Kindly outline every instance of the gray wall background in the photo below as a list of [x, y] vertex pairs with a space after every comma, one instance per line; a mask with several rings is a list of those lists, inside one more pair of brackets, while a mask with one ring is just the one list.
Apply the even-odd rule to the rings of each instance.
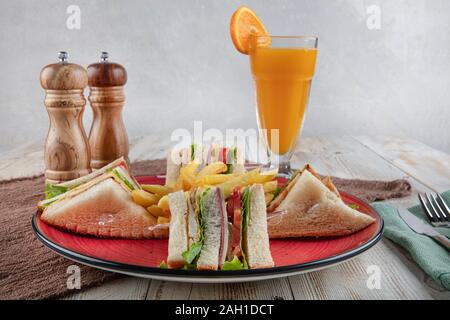
[[[129, 81], [126, 87], [127, 102], [123, 112], [129, 136], [160, 133], [163, 139], [167, 139], [174, 128], [193, 128], [193, 120], [204, 120], [205, 127], [228, 128], [248, 128], [256, 126], [253, 85], [249, 70], [248, 57], [237, 53], [230, 40], [228, 32], [230, 14], [241, 4], [248, 4], [258, 13], [271, 34], [284, 35], [292, 34], [315, 35], [319, 37], [319, 58], [303, 135], [374, 135], [378, 134], [413, 138], [450, 153], [450, 1], [446, 0], [339, 0], [221, 1], [217, 0], [137, 1], [23, 1], [0, 0], [0, 64], [1, 68], [0, 121], [0, 152], [30, 141], [44, 141], [48, 126], [47, 114], [43, 104], [44, 93], [39, 84], [39, 72], [44, 65], [56, 61], [57, 50], [69, 51], [71, 61], [85, 66], [98, 60], [100, 51], [109, 50], [112, 60], [123, 64], [128, 70]], [[71, 3], [81, 7], [81, 30], [66, 29], [66, 9]], [[368, 30], [366, 8], [378, 4], [381, 9], [381, 30]], [[86, 131], [89, 127], [91, 114], [89, 105], [84, 118]]]

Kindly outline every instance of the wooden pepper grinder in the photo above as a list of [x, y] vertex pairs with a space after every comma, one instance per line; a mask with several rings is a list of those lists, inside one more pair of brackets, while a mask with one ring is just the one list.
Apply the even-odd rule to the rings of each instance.
[[44, 156], [45, 160], [45, 175], [47, 183], [55, 183], [74, 179], [87, 174], [91, 172], [90, 163], [90, 153], [89, 146], [86, 134], [83, 128], [82, 117], [86, 101], [83, 92], [88, 83], [88, 78], [86, 70], [79, 65], [70, 63], [67, 60], [68, 56], [67, 52], [60, 51], [59, 54], [59, 63], [51, 64], [46, 66], [41, 70], [40, 77], [40, 83], [46, 93], [44, 103], [49, 114], [50, 126], [46, 140]]
[[126, 83], [127, 79], [127, 74], [125, 68], [119, 64], [108, 61], [108, 52], [101, 52], [101, 62], [89, 65], [87, 69], [88, 73], [90, 91], [89, 98], [90, 103], [93, 110], [93, 121], [89, 136], [89, 140], [91, 151], [91, 168], [98, 169], [122, 156], [129, 162], [128, 156], [129, 148], [128, 138], [122, 116], [122, 110], [125, 99], [123, 87]]

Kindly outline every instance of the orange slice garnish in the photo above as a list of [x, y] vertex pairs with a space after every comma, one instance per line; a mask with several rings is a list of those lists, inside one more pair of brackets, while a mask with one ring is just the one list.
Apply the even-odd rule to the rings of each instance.
[[231, 18], [230, 25], [230, 34], [234, 45], [238, 51], [244, 54], [249, 54], [250, 40], [250, 35], [255, 35], [259, 36], [268, 35], [267, 31], [262, 23], [255, 13], [249, 8], [245, 6], [240, 6], [233, 14]]

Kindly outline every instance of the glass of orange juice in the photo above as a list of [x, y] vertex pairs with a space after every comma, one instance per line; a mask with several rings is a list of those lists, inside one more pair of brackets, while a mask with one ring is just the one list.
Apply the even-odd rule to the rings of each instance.
[[258, 36], [252, 35], [250, 40], [249, 53], [250, 57], [251, 71], [255, 82], [258, 126], [262, 133], [267, 150], [270, 167], [277, 167], [281, 176], [290, 177], [292, 173], [290, 160], [298, 138], [301, 132], [308, 103], [309, 94], [316, 63], [318, 37], [291, 36]]

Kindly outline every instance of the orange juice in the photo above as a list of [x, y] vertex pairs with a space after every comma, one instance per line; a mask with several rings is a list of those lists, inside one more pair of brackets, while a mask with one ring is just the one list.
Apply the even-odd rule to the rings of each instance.
[[[293, 149], [298, 135], [301, 130], [307, 105], [311, 83], [315, 68], [317, 53], [317, 48], [276, 48], [264, 46], [252, 48], [250, 54], [251, 69], [255, 82], [259, 125], [261, 129], [267, 129], [267, 142], [272, 152], [282, 155]], [[278, 144], [270, 138], [274, 128], [279, 130]]]

